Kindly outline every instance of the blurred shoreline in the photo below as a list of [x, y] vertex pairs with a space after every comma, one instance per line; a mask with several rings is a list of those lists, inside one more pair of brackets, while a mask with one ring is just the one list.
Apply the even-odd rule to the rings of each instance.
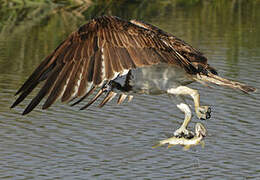
[[[260, 12], [258, 7], [260, 7], [260, 0], [166, 0], [162, 1], [158, 0], [133, 0], [129, 1], [125, 0], [44, 0], [0, 0], [0, 51], [1, 57], [0, 61], [1, 65], [0, 69], [3, 73], [8, 69], [19, 70], [23, 69], [23, 73], [22, 77], [26, 77], [27, 71], [30, 67], [35, 67], [39, 62], [43, 58], [48, 54], [69, 34], [90, 19], [102, 15], [114, 15], [126, 19], [138, 19], [153, 24], [193, 45], [195, 47], [204, 50], [201, 42], [205, 41], [213, 52], [204, 52], [208, 55], [213, 55], [216, 50], [220, 48], [215, 40], [223, 42], [228, 48], [226, 54], [226, 62], [232, 64], [238, 64], [239, 53], [241, 53], [240, 46], [247, 48], [249, 55], [258, 56], [252, 49], [259, 46], [259, 42], [255, 35], [260, 31], [259, 23], [251, 23], [256, 22], [260, 19]], [[17, 61], [10, 64], [8, 62], [10, 58]], [[229, 67], [235, 75], [234, 69], [240, 69], [238, 68]]]

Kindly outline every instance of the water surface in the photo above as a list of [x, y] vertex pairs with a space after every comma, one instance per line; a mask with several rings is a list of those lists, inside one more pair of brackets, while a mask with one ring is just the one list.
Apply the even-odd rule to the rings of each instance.
[[[147, 95], [135, 96], [133, 102], [119, 106], [113, 101], [102, 109], [92, 106], [86, 111], [79, 111], [79, 106], [73, 107], [59, 103], [44, 111], [39, 106], [27, 116], [20, 115], [32, 97], [31, 96], [15, 109], [8, 109], [15, 99], [14, 94], [43, 58], [49, 53], [71, 32], [90, 18], [92, 11], [85, 18], [74, 16], [64, 10], [56, 13], [51, 13], [37, 21], [28, 21], [20, 22], [16, 28], [7, 23], [1, 31], [0, 38], [0, 179], [178, 179], [182, 178], [205, 179], [260, 179], [260, 117], [259, 108], [260, 96], [259, 92], [249, 95], [229, 89], [220, 87], [208, 88], [195, 83], [188, 86], [200, 90], [202, 104], [211, 105], [213, 111], [211, 119], [203, 122], [207, 128], [209, 135], [205, 138], [206, 145], [204, 149], [199, 146], [194, 147], [188, 151], [183, 151], [181, 147], [151, 149], [154, 142], [163, 138], [180, 126], [183, 120], [183, 115], [166, 95], [151, 96]], [[202, 51], [208, 58], [211, 65], [216, 68], [221, 76], [243, 82], [260, 89], [260, 13], [255, 4], [247, 1], [233, 1], [219, 7], [207, 1], [192, 6], [169, 4], [163, 5], [156, 1], [161, 8], [154, 8], [150, 5], [146, 7], [145, 4], [130, 4], [125, 8], [117, 7], [107, 9], [104, 13], [116, 15], [126, 18], [138, 18], [158, 26], [172, 33]], [[199, 121], [194, 115], [190, 128]], [[98, 6], [94, 6], [93, 12], [98, 11]]]

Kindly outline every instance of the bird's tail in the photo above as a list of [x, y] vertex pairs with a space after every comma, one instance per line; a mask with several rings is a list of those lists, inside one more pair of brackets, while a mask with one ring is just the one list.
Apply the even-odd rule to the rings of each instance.
[[222, 86], [224, 86], [235, 89], [238, 89], [246, 93], [252, 92], [256, 92], [257, 89], [253, 87], [247, 85], [234, 81], [223, 78], [210, 72], [209, 71], [207, 75], [197, 74], [198, 75], [194, 78], [195, 80], [204, 84], [206, 82], [207, 84], [207, 82]]

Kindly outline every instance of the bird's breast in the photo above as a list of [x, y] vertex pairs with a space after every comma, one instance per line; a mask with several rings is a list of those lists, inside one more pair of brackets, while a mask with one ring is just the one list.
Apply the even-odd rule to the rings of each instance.
[[186, 85], [194, 81], [191, 78], [184, 70], [179, 67], [174, 66], [165, 64], [158, 64], [160, 65], [156, 65], [145, 67], [130, 70], [127, 75], [121, 76], [120, 76], [114, 80], [115, 82], [119, 83], [122, 87], [126, 86], [130, 87], [128, 93], [136, 93], [155, 94], [159, 94], [166, 93], [168, 89], [177, 87], [181, 85]]

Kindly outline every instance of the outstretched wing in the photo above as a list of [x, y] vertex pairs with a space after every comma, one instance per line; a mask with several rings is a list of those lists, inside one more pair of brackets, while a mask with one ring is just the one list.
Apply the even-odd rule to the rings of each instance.
[[23, 112], [23, 114], [27, 114], [35, 108], [45, 96], [48, 96], [43, 106], [44, 110], [53, 104], [59, 98], [63, 103], [72, 99], [72, 98], [79, 97], [92, 93], [96, 88], [101, 86], [106, 81], [112, 80], [121, 74], [123, 74], [129, 69], [163, 63], [173, 64], [182, 67], [188, 73], [193, 74], [197, 73], [197, 69], [179, 50], [175, 48], [168, 35], [148, 27], [143, 27], [137, 23], [125, 21], [116, 17], [110, 17], [104, 16], [92, 20], [88, 23], [80, 27], [78, 31], [74, 32], [64, 41], [39, 65], [28, 79], [16, 93], [20, 95], [11, 107], [13, 108], [25, 99], [40, 82], [45, 81], [45, 83], [37, 94]]

